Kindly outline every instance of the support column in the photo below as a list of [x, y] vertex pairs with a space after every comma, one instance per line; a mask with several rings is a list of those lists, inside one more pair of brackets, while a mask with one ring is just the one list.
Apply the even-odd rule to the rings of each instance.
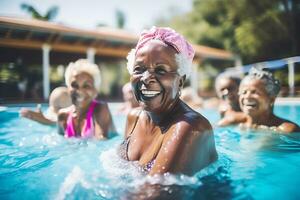
[[198, 78], [198, 62], [193, 62], [192, 65], [192, 70], [190, 80], [191, 78], [191, 86], [196, 93], [198, 94], [199, 76]]
[[238, 75], [238, 76], [242, 76], [244, 73], [242, 64], [242, 60], [241, 60], [240, 56], [236, 55], [234, 57], [234, 61], [235, 69], [237, 70], [235, 70]]
[[87, 51], [87, 60], [92, 63], [95, 63], [95, 56], [96, 50], [93, 48], [88, 48]]
[[289, 92], [289, 96], [293, 96], [295, 92], [294, 84], [295, 78], [294, 65], [294, 61], [292, 60], [288, 60], [288, 76]]
[[48, 99], [50, 91], [50, 87], [49, 70], [50, 63], [49, 61], [49, 57], [50, 49], [51, 49], [50, 45], [46, 44], [45, 43], [42, 47], [43, 55], [43, 94], [44, 100]]

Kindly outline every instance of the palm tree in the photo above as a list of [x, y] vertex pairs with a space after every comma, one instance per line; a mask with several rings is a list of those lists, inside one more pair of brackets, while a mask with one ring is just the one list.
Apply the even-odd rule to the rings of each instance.
[[57, 15], [59, 10], [58, 6], [53, 6], [49, 9], [45, 15], [40, 14], [40, 12], [36, 10], [33, 6], [25, 3], [22, 3], [21, 6], [21, 8], [30, 14], [33, 18], [42, 20], [46, 21], [50, 21], [54, 19]]
[[115, 14], [116, 14], [117, 23], [117, 27], [121, 29], [123, 29], [125, 25], [126, 20], [126, 16], [125, 16], [124, 12], [118, 9], [117, 9]]

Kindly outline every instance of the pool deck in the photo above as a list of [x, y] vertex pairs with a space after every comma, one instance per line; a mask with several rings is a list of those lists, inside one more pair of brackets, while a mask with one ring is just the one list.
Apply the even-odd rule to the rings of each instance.
[[280, 105], [283, 104], [294, 104], [292, 105], [298, 104], [296, 105], [300, 104], [300, 97], [277, 97], [275, 103]]

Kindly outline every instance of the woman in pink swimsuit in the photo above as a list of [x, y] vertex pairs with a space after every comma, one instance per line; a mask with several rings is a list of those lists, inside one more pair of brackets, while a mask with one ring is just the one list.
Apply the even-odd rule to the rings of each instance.
[[71, 62], [68, 66], [65, 73], [65, 80], [72, 100], [72, 104], [70, 107], [60, 110], [58, 116], [59, 133], [63, 135], [67, 138], [74, 137], [88, 138], [93, 137], [100, 139], [108, 138], [108, 133], [114, 131], [112, 119], [110, 112], [106, 103], [101, 101], [96, 100], [100, 83], [100, 71], [97, 65], [89, 63], [87, 60], [81, 59], [73, 63]]

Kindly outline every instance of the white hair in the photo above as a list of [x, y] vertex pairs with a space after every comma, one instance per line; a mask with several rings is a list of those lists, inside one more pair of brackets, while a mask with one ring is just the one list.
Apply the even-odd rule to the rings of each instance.
[[[182, 53], [176, 53], [175, 55], [175, 59], [178, 66], [178, 67], [177, 71], [180, 76], [186, 76], [186, 80], [190, 75], [192, 70], [192, 61], [186, 56]], [[132, 49], [129, 53], [127, 57], [127, 67], [129, 74], [131, 74], [133, 73], [135, 58], [136, 50], [134, 49]]]
[[100, 87], [101, 79], [101, 74], [98, 65], [91, 63], [88, 60], [84, 59], [80, 59], [75, 62], [71, 62], [67, 67], [66, 71], [65, 72], [65, 82], [68, 88], [69, 87], [71, 86], [71, 77], [76, 73], [86, 73], [93, 77], [93, 84], [95, 88], [99, 91]]

